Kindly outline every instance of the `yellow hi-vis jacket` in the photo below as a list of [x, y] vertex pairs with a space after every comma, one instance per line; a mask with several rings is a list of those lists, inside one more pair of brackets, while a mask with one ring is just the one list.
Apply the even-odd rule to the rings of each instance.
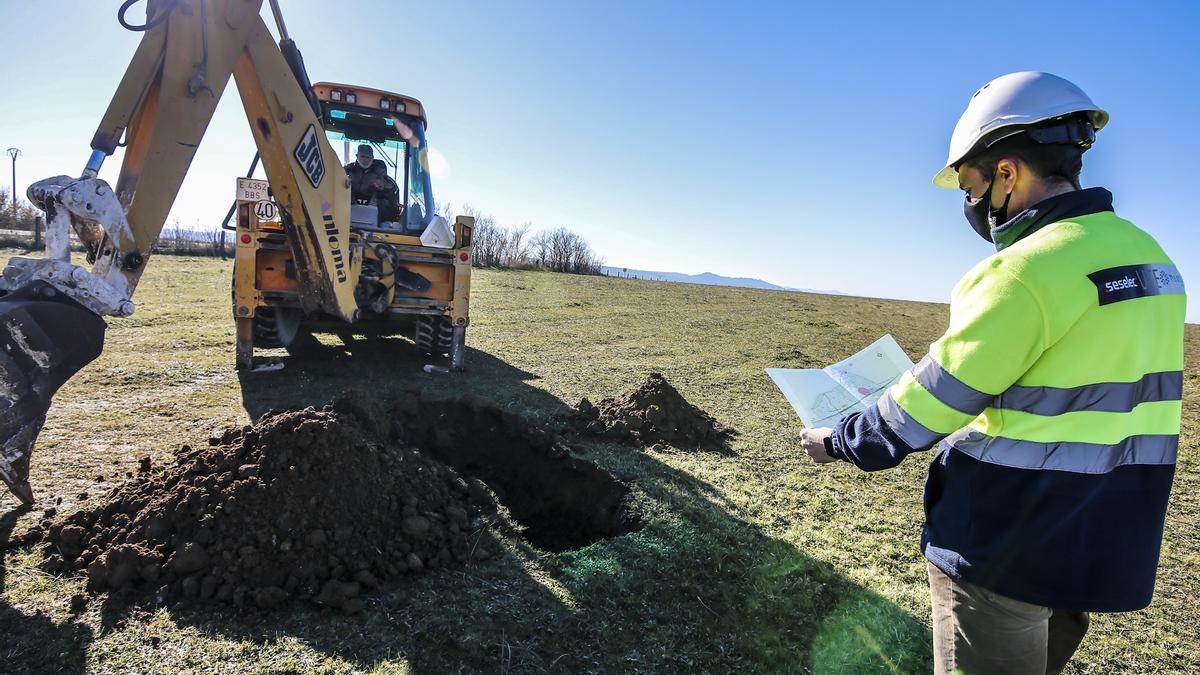
[[1122, 611], [1146, 606], [1151, 597], [1180, 433], [1185, 299], [1183, 280], [1171, 260], [1150, 235], [1111, 212], [1111, 194], [1100, 188], [1061, 195], [1048, 211], [1064, 214], [981, 262], [960, 281], [952, 296], [950, 328], [925, 357], [867, 412], [842, 419], [833, 435], [834, 454], [869, 470], [895, 465], [908, 452], [940, 444], [926, 486], [923, 549], [927, 559], [951, 576], [1030, 603], [1073, 610]]

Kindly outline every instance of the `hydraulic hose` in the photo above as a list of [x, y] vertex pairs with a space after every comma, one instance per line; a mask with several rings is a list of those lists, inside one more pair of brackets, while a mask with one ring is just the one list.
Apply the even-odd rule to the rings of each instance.
[[173, 9], [180, 4], [182, 0], [168, 0], [165, 6], [156, 17], [147, 20], [147, 23], [140, 25], [135, 25], [128, 22], [125, 17], [128, 10], [140, 0], [125, 0], [119, 8], [118, 13], [118, 20], [121, 25], [128, 30], [136, 32], [143, 32], [151, 29], [159, 25], [167, 19]]

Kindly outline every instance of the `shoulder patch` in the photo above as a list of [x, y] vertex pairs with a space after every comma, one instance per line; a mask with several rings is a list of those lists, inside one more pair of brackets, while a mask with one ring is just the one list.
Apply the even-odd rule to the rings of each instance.
[[1087, 277], [1097, 286], [1099, 306], [1142, 297], [1160, 295], [1185, 294], [1184, 282], [1175, 265], [1167, 264], [1150, 264], [1115, 267], [1091, 273]]

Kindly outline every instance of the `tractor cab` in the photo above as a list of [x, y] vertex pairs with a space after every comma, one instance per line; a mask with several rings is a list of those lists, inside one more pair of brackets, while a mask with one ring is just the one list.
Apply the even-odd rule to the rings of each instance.
[[[410, 97], [369, 88], [322, 82], [312, 87], [321, 107], [321, 122], [332, 145], [343, 150], [343, 161], [352, 179], [351, 229], [368, 232], [375, 231], [420, 237], [435, 219], [435, 210], [428, 167], [425, 112], [420, 102]], [[375, 163], [369, 167], [355, 166], [357, 149], [363, 144], [372, 149]]]

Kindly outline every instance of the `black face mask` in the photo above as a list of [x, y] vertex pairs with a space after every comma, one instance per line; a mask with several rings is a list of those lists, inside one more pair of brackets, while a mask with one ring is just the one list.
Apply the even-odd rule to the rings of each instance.
[[991, 205], [992, 190], [994, 186], [994, 180], [981, 197], [973, 200], [968, 193], [964, 200], [964, 215], [973, 228], [982, 238], [990, 243], [994, 241], [990, 231], [1001, 223], [1008, 222], [1008, 208], [1011, 197], [1011, 192], [1007, 194], [1004, 204], [998, 209], [993, 210]]

